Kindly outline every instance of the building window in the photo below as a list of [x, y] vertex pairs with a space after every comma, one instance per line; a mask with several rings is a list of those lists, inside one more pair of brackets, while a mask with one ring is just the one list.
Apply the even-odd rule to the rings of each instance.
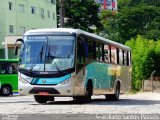
[[34, 14], [36, 13], [36, 8], [32, 6], [31, 9], [31, 13]]
[[53, 19], [55, 19], [55, 13], [53, 13]]
[[9, 6], [9, 10], [13, 10], [13, 3], [11, 2], [8, 3]]
[[21, 34], [24, 34], [25, 32], [25, 27], [20, 27]]
[[55, 4], [55, 0], [51, 0], [51, 3], [54, 4]]
[[9, 27], [9, 33], [14, 33], [14, 28], [11, 24]]
[[49, 19], [50, 17], [50, 11], [47, 11], [48, 17]]
[[41, 17], [44, 18], [45, 18], [44, 11], [45, 10], [41, 8]]
[[19, 10], [20, 12], [24, 12], [24, 5], [22, 4], [19, 5]]

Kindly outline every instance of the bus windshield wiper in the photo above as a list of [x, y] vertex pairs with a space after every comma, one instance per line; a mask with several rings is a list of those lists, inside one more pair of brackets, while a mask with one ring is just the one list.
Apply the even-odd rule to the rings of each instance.
[[[60, 58], [62, 57], [55, 56], [50, 53], [50, 47], [49, 45], [48, 56], [47, 54], [47, 59], [51, 58], [52, 60], [52, 61], [56, 58]], [[60, 69], [58, 65], [57, 65], [54, 61], [53, 64], [59, 73], [63, 73]]]
[[59, 73], [63, 73], [60, 69], [58, 65], [54, 62], [55, 63], [53, 63], [55, 67]]
[[33, 68], [36, 64], [40, 57], [40, 60], [42, 60], [43, 52], [43, 44], [41, 48], [41, 49], [38, 55], [33, 62], [32, 66], [31, 64], [30, 72], [34, 71], [33, 70]]

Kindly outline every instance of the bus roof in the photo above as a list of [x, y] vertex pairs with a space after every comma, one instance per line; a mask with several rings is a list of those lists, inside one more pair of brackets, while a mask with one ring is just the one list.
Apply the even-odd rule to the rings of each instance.
[[55, 33], [63, 33], [67, 34], [76, 33], [78, 35], [85, 36], [86, 38], [90, 38], [96, 41], [100, 41], [107, 44], [112, 45], [119, 48], [126, 50], [129, 50], [130, 52], [131, 48], [129, 47], [124, 45], [108, 39], [106, 39], [95, 34], [84, 31], [79, 29], [65, 28], [47, 28], [45, 29], [39, 29], [31, 30], [27, 31], [24, 35], [46, 35], [50, 33], [50, 34]]
[[19, 62], [19, 59], [0, 59], [0, 62]]

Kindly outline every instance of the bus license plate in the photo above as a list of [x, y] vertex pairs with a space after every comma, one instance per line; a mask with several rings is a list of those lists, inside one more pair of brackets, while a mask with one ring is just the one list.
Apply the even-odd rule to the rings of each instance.
[[50, 93], [46, 92], [40, 92], [37, 94], [42, 95], [48, 95]]

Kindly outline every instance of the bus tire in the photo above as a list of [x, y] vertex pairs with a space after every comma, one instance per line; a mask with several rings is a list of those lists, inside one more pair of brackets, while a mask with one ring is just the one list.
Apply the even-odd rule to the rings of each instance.
[[46, 96], [34, 95], [34, 98], [37, 103], [43, 104], [47, 103], [48, 100], [48, 96]]
[[116, 84], [115, 93], [113, 94], [109, 94], [105, 95], [106, 100], [109, 101], [118, 101], [119, 100], [120, 90], [120, 84], [118, 83]]
[[1, 92], [2, 96], [8, 96], [12, 95], [12, 87], [9, 85], [3, 85], [1, 88]]
[[93, 86], [91, 81], [88, 81], [86, 88], [86, 96], [89, 101], [91, 101], [91, 97], [93, 93]]
[[89, 102], [91, 101], [91, 97], [93, 93], [93, 87], [92, 82], [93, 81], [89, 80], [86, 87], [86, 95], [84, 96], [74, 96], [73, 99], [77, 101], [82, 103]]

